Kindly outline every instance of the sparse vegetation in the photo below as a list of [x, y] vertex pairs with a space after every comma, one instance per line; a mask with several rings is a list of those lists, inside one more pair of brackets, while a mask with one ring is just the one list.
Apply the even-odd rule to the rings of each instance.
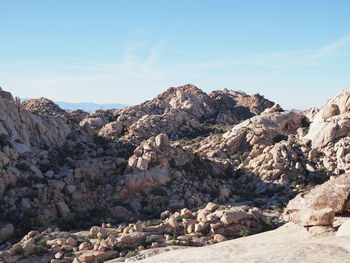
[[251, 229], [249, 227], [245, 226], [243, 226], [239, 232], [239, 235], [242, 237], [248, 236], [252, 234]]
[[128, 258], [135, 257], [138, 253], [135, 251], [129, 251], [125, 256], [126, 260]]
[[13, 246], [11, 250], [12, 254], [15, 255], [24, 255], [25, 252], [22, 246], [18, 244], [17, 244]]

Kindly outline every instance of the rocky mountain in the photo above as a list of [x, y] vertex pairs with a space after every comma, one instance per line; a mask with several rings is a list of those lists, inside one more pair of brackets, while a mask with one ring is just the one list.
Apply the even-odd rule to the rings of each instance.
[[[249, 95], [241, 91], [217, 90], [208, 94], [189, 84], [167, 90], [153, 99], [138, 105], [120, 109], [98, 110], [91, 114], [82, 110], [66, 111], [49, 99], [43, 98], [21, 101], [5, 91], [0, 90], [0, 262], [121, 262], [133, 260], [148, 262], [231, 262], [234, 258], [239, 262], [340, 262], [349, 256], [349, 223], [344, 216], [350, 213], [350, 147], [349, 88], [329, 100], [323, 108], [304, 111], [287, 111], [259, 94]], [[287, 248], [304, 255], [303, 259], [291, 255]], [[204, 246], [203, 248], [179, 250], [190, 246]], [[280, 247], [277, 254], [271, 253], [271, 247]], [[216, 251], [227, 250], [224, 257]], [[341, 251], [335, 257], [330, 256], [336, 251]]]

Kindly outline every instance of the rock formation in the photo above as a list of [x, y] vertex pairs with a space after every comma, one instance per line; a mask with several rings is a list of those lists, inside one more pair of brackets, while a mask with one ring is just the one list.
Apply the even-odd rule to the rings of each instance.
[[[138, 105], [118, 110], [99, 110], [91, 114], [80, 110], [66, 112], [46, 98], [34, 99], [21, 102], [8, 92], [0, 90], [0, 262], [48, 262], [52, 263], [75, 262], [122, 262], [130, 258], [140, 260], [158, 253], [190, 246], [205, 246], [220, 242], [224, 244], [197, 250], [207, 255], [207, 262], [225, 261], [212, 254], [225, 248], [227, 240], [237, 247], [228, 249], [227, 260], [233, 257], [231, 253], [239, 253], [239, 260], [254, 262], [253, 255], [263, 262], [300, 262], [299, 256], [290, 256], [283, 247], [287, 247], [296, 253], [302, 253], [311, 263], [320, 258], [310, 254], [324, 253], [324, 262], [329, 262], [331, 252], [343, 251], [331, 259], [337, 262], [348, 255], [346, 243], [350, 228], [343, 216], [350, 212], [350, 159], [349, 88], [328, 101], [323, 108], [304, 111], [287, 111], [258, 94], [250, 96], [241, 91], [219, 90], [207, 94], [193, 85], [186, 85], [167, 90], [153, 99]], [[274, 258], [261, 251], [243, 252], [252, 246], [269, 251], [268, 247], [275, 246], [281, 249]], [[186, 261], [175, 251], [168, 254], [172, 262]], [[191, 260], [201, 257], [190, 249], [182, 252]], [[161, 255], [147, 262], [164, 262]], [[279, 229], [259, 235], [254, 234], [279, 227]]]

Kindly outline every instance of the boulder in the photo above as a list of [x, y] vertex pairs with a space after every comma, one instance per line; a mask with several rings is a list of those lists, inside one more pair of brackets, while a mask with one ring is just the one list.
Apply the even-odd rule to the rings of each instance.
[[114, 220], [119, 221], [124, 221], [131, 217], [131, 212], [130, 214], [129, 210], [122, 206], [116, 206], [111, 208], [110, 207], [109, 211]]
[[98, 134], [100, 136], [110, 137], [115, 136], [119, 136], [123, 129], [123, 125], [118, 121], [113, 121], [115, 122], [111, 122], [102, 127]]
[[14, 232], [14, 226], [11, 224], [7, 224], [3, 226], [0, 229], [0, 241], [5, 241], [11, 238]]
[[306, 209], [298, 210], [291, 214], [289, 220], [296, 224], [303, 226], [323, 226], [332, 225], [332, 224], [334, 220], [334, 216], [335, 214], [333, 209], [329, 208], [325, 208], [320, 210]]
[[323, 117], [324, 119], [328, 119], [329, 118], [340, 114], [340, 111], [338, 105], [334, 104], [332, 104], [330, 105], [324, 109], [323, 113]]
[[313, 149], [321, 148], [333, 142], [337, 139], [347, 136], [350, 131], [349, 109], [350, 107], [349, 101], [350, 95], [350, 87], [349, 87], [334, 97], [330, 99], [324, 107], [315, 115], [313, 120], [310, 126], [309, 132], [305, 138], [311, 140]]
[[61, 201], [61, 202], [56, 203], [56, 206], [58, 213], [61, 217], [65, 217], [69, 215], [70, 214], [70, 210], [67, 204], [66, 203]]
[[348, 202], [350, 194], [350, 174], [345, 174], [333, 179], [332, 179], [321, 185], [317, 186], [306, 194], [300, 194], [293, 199], [289, 202], [286, 208], [286, 212], [291, 213], [295, 211], [306, 209], [320, 210], [325, 208], [329, 208], [333, 209], [336, 214], [340, 213], [345, 212], [347, 202]]
[[169, 139], [167, 135], [163, 133], [158, 135], [155, 138], [155, 143], [157, 147], [168, 147], [169, 145]]
[[241, 220], [246, 219], [251, 217], [244, 209], [238, 208], [233, 208], [230, 210], [226, 211], [222, 217], [221, 218], [221, 223], [222, 221], [225, 225], [229, 225], [235, 223], [239, 223]]
[[119, 245], [132, 246], [136, 246], [145, 238], [146, 234], [144, 233], [134, 232], [136, 233], [126, 234], [122, 234], [118, 239], [117, 237], [117, 242], [121, 244]]

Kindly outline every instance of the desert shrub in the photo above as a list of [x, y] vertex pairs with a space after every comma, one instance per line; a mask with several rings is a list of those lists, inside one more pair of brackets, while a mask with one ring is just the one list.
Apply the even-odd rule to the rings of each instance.
[[88, 238], [83, 236], [79, 236], [79, 238], [78, 236], [76, 240], [78, 245], [80, 245], [80, 244], [88, 241]]
[[13, 246], [11, 250], [11, 253], [14, 255], [24, 255], [25, 252], [22, 246], [18, 244], [17, 244]]
[[265, 165], [261, 168], [264, 170], [272, 170], [272, 166], [270, 165]]
[[273, 142], [276, 143], [278, 143], [284, 140], [288, 140], [288, 137], [284, 135], [279, 134], [277, 135], [273, 138]]
[[29, 165], [24, 162], [20, 162], [16, 164], [16, 168], [23, 172], [30, 172], [31, 170]]
[[184, 242], [182, 244], [185, 246], [193, 246], [193, 240], [191, 236], [188, 236]]
[[150, 192], [151, 192], [152, 195], [166, 196], [167, 194], [167, 192], [165, 188], [163, 187], [158, 187], [160, 186], [152, 188]]
[[12, 147], [12, 143], [10, 141], [10, 137], [8, 135], [4, 134], [0, 134], [0, 146], [1, 148], [7, 146]]
[[302, 130], [302, 135], [303, 137], [307, 135], [309, 133], [310, 127], [303, 127]]
[[129, 258], [133, 257], [137, 255], [137, 252], [135, 251], [129, 251], [125, 256], [125, 258]]
[[107, 145], [113, 141], [111, 140], [106, 138], [98, 135], [98, 131], [94, 132], [93, 137], [93, 142], [97, 145], [105, 149], [106, 148], [109, 146]]
[[64, 257], [70, 257], [74, 256], [74, 253], [71, 251], [66, 252], [64, 253]]
[[248, 236], [252, 234], [251, 231], [251, 229], [249, 227], [245, 226], [243, 226], [239, 232], [239, 235], [242, 237]]
[[126, 248], [124, 246], [116, 244], [115, 246], [114, 244], [113, 250], [120, 252], [121, 252]]
[[161, 224], [163, 222], [160, 220], [150, 220], [145, 222], [145, 226], [156, 226]]
[[38, 256], [47, 254], [49, 252], [48, 245], [47, 247], [46, 242], [41, 244], [40, 245], [35, 247], [34, 252], [35, 255], [39, 255]]
[[155, 238], [151, 236], [147, 236], [144, 242], [145, 247], [148, 247], [152, 245], [152, 243], [156, 241], [156, 239]]

